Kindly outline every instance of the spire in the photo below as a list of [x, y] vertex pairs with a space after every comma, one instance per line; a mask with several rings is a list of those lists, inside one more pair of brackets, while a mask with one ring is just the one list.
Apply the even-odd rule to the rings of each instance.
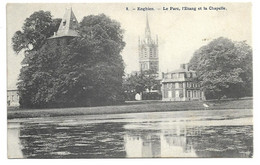
[[71, 7], [65, 10], [65, 13], [61, 22], [58, 30], [57, 33], [55, 33], [53, 37], [50, 38], [54, 38], [59, 37], [70, 36], [74, 37], [78, 36], [78, 34], [76, 30], [78, 26], [78, 22], [73, 12]]
[[146, 39], [150, 39], [151, 38], [151, 34], [149, 24], [148, 15], [146, 12], [146, 24], [145, 33], [145, 37]]

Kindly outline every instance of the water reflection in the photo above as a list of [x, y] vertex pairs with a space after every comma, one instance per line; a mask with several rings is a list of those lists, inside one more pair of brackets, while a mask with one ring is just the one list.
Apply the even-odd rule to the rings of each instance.
[[8, 123], [8, 135], [7, 133], [8, 137], [8, 158], [23, 158], [23, 155], [21, 149], [22, 146], [20, 140], [20, 123]]
[[[178, 119], [168, 120], [152, 120], [147, 121], [137, 120], [124, 120], [121, 115], [109, 120], [95, 120], [91, 121], [88, 117], [84, 117], [50, 118], [44, 118], [43, 120], [33, 119], [8, 123], [8, 153], [10, 158], [105, 158], [143, 157], [252, 157], [253, 153], [253, 125], [241, 125], [235, 124], [226, 126], [222, 124], [213, 126], [212, 124], [209, 126], [203, 124], [199, 126], [199, 122], [194, 126], [187, 120], [178, 121]], [[116, 118], [120, 119], [120, 121], [116, 121]]]
[[28, 158], [96, 158], [125, 157], [124, 144], [124, 140], [122, 135], [123, 131], [121, 127], [114, 123], [98, 124], [88, 125], [66, 126], [66, 127], [57, 125], [57, 124], [40, 125], [33, 123], [23, 123], [22, 122], [23, 126], [20, 130], [20, 138], [22, 142], [23, 147], [22, 151], [24, 156]]
[[214, 127], [180, 127], [176, 129], [163, 130], [160, 132], [152, 130], [148, 131], [129, 131], [125, 136], [125, 146], [127, 157], [252, 157], [253, 152], [252, 135], [252, 126], [232, 126], [220, 127], [218, 126]]

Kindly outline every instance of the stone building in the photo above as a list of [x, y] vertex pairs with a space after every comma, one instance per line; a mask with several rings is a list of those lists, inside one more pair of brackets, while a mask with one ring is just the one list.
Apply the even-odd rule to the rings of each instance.
[[196, 81], [195, 83], [194, 78], [196, 78], [196, 72], [189, 69], [189, 68], [188, 64], [181, 64], [181, 65], [180, 69], [171, 72], [165, 73], [163, 75], [161, 83], [162, 85], [161, 89], [162, 93], [162, 100], [165, 101], [178, 101], [199, 100], [204, 100], [205, 98], [204, 96], [204, 92], [200, 90], [200, 86]]
[[151, 32], [150, 30], [148, 17], [146, 14], [146, 23], [145, 34], [144, 39], [140, 39], [140, 36], [138, 42], [139, 61], [139, 65], [140, 71], [152, 70], [158, 73], [159, 69], [159, 65], [158, 50], [158, 38], [156, 35], [156, 40], [153, 40], [151, 36]]
[[19, 99], [18, 90], [14, 89], [15, 90], [7, 90], [7, 106], [10, 107], [16, 107], [20, 105], [19, 103]]

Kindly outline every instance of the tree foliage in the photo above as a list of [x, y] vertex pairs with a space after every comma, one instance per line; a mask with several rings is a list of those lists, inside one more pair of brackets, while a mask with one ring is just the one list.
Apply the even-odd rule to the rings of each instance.
[[239, 42], [234, 42], [226, 38], [221, 37], [214, 40], [207, 45], [204, 46], [197, 50], [190, 61], [190, 68], [197, 71], [198, 79], [208, 99], [209, 98], [220, 98], [223, 96], [237, 98], [245, 96], [252, 96], [252, 51], [251, 46], [247, 45], [245, 41]]
[[113, 104], [119, 103], [123, 101], [122, 78], [124, 74], [124, 67], [121, 52], [125, 45], [123, 38], [123, 31], [119, 23], [102, 14], [97, 16], [91, 15], [83, 18], [78, 29], [79, 36], [74, 38], [61, 38], [51, 39], [38, 50], [31, 51], [27, 56], [26, 66], [22, 69], [18, 86], [21, 92], [21, 105], [24, 107], [58, 107], [81, 106], [89, 106]]
[[150, 91], [153, 89], [154, 90], [159, 90], [160, 86], [160, 84], [159, 80], [155, 79], [157, 78], [157, 76], [154, 71], [150, 70], [146, 70], [148, 71], [142, 71], [142, 72], [138, 74], [138, 73], [135, 74], [130, 76], [124, 80], [124, 91], [129, 92], [141, 93], [147, 90]]
[[53, 35], [53, 33], [57, 31], [60, 23], [62, 19], [52, 19], [51, 13], [47, 11], [46, 12], [41, 10], [36, 12], [35, 12], [27, 18], [26, 19], [23, 25], [22, 30], [23, 31], [16, 31], [12, 38], [13, 48], [13, 50], [17, 53], [18, 53], [22, 50], [37, 50], [41, 48], [46, 41], [47, 38]]

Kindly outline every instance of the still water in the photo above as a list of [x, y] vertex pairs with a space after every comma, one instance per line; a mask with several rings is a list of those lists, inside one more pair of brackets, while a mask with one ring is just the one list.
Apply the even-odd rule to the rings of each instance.
[[18, 119], [8, 120], [8, 157], [11, 158], [114, 158], [137, 157], [252, 157], [253, 153], [253, 137], [252, 110], [225, 110], [207, 111], [202, 111], [163, 112], [122, 114], [97, 115], [73, 116], [65, 117], [51, 117], [24, 119]]

